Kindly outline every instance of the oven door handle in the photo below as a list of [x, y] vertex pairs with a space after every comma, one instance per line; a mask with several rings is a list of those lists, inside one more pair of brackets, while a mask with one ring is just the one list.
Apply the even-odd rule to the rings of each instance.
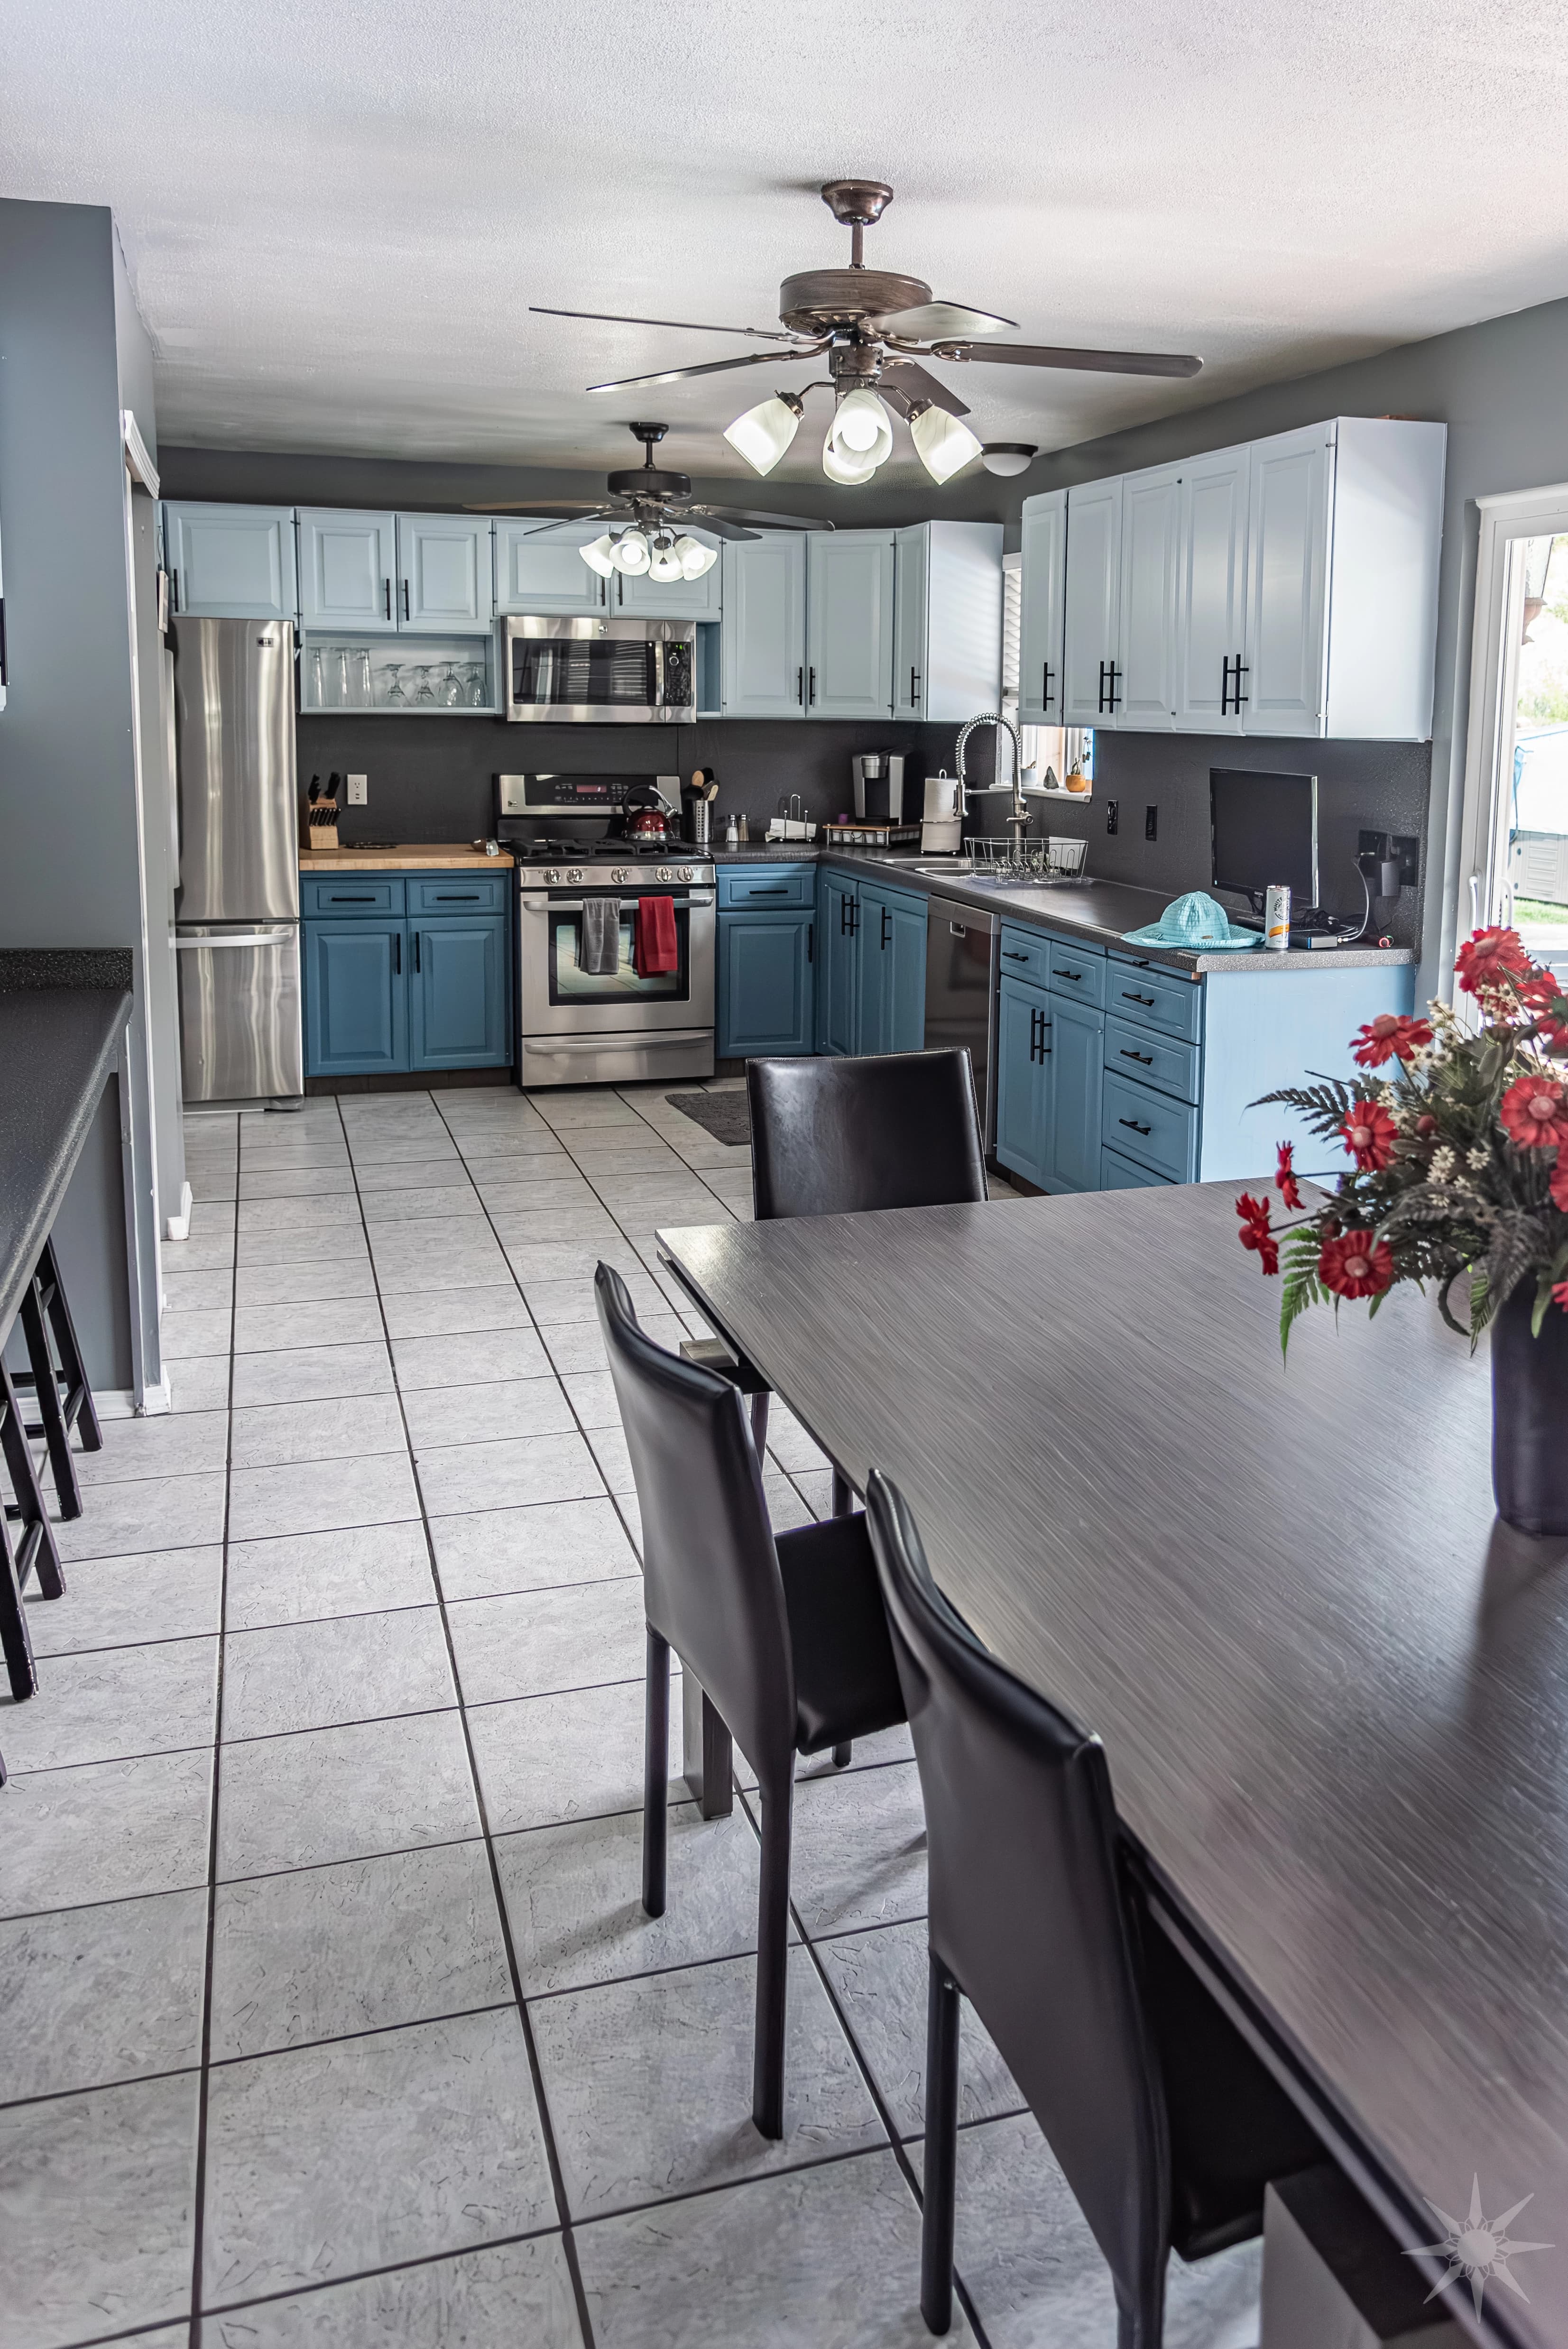
[[[522, 910], [528, 913], [581, 913], [585, 900], [523, 896], [520, 901]], [[676, 910], [686, 910], [690, 906], [711, 905], [712, 893], [694, 893], [689, 897], [684, 895], [672, 895], [670, 900]], [[618, 909], [623, 914], [634, 912], [639, 901], [634, 897], [618, 899]]]

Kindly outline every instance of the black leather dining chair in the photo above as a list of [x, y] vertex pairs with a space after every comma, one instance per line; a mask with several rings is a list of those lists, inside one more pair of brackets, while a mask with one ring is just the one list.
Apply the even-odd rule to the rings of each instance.
[[1118, 2309], [1118, 2349], [1160, 2349], [1168, 2251], [1193, 2261], [1261, 2231], [1264, 2184], [1323, 2158], [1319, 2142], [1149, 1913], [1139, 1890], [1136, 1857], [1117, 1823], [1104, 1747], [998, 1663], [935, 1587], [909, 1508], [891, 1481], [873, 1471], [866, 1510], [913, 1737], [928, 1823], [929, 1950], [921, 2308], [929, 2330], [944, 2333], [951, 2321], [961, 2001], [967, 1994], [1017, 2080], [1108, 2263]]
[[669, 1661], [672, 1646], [753, 1765], [760, 1786], [762, 1847], [753, 2118], [763, 2137], [783, 2135], [790, 1847], [794, 1754], [812, 1754], [903, 1721], [903, 1702], [863, 1516], [827, 1522], [774, 1537], [742, 1396], [734, 1381], [656, 1345], [640, 1329], [621, 1276], [602, 1263], [595, 1276], [597, 1306], [625, 1433], [641, 1516], [647, 1634], [647, 1680], [642, 1901], [650, 1917], [663, 1914], [667, 1891]]

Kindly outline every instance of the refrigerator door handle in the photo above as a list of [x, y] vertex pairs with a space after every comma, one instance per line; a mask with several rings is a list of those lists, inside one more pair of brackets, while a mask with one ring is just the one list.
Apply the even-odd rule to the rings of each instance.
[[281, 943], [295, 934], [296, 925], [289, 924], [261, 931], [212, 933], [193, 935], [176, 935], [174, 942], [177, 950], [201, 950], [261, 947]]

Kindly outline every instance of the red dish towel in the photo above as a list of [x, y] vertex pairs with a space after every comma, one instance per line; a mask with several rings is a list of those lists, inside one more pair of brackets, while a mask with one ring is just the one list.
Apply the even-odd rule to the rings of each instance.
[[679, 968], [679, 952], [674, 905], [669, 896], [641, 896], [638, 902], [634, 961], [634, 967], [640, 978], [672, 972]]

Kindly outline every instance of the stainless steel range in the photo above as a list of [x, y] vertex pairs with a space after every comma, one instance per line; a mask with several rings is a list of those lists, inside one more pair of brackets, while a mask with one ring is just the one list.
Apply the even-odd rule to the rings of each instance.
[[[714, 1069], [716, 912], [713, 864], [680, 843], [624, 836], [622, 807], [629, 786], [659, 781], [666, 797], [673, 796], [674, 778], [582, 776], [498, 776], [497, 839], [518, 859], [518, 1080], [524, 1088], [708, 1076]], [[669, 901], [674, 942], [666, 954], [650, 953], [641, 931], [646, 900]], [[612, 910], [596, 920], [589, 909], [601, 905]]]

